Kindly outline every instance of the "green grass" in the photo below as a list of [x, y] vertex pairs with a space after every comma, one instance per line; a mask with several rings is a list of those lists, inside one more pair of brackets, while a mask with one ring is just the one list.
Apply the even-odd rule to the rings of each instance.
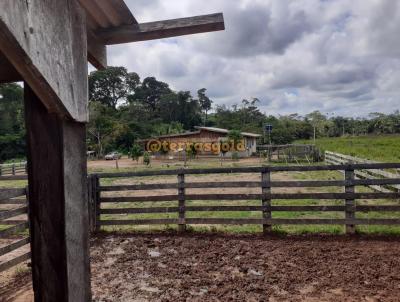
[[[350, 137], [328, 138], [320, 138], [316, 140], [316, 145], [323, 150], [328, 151], [336, 152], [348, 155], [376, 161], [389, 162], [400, 162], [400, 135], [380, 135], [378, 136], [368, 136]], [[298, 141], [298, 143], [313, 143], [312, 139], [303, 141]]]

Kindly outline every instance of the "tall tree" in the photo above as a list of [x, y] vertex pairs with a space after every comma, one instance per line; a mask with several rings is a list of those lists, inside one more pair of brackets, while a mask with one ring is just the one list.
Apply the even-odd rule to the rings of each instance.
[[131, 102], [139, 101], [147, 105], [152, 112], [156, 112], [159, 107], [160, 101], [163, 95], [171, 93], [171, 89], [170, 89], [168, 84], [157, 80], [155, 77], [148, 77], [143, 80], [142, 84], [137, 87], [135, 91], [135, 94], [130, 97], [129, 100]]
[[140, 78], [135, 72], [129, 73], [125, 67], [110, 67], [103, 70], [98, 70], [90, 73], [89, 78], [89, 101], [92, 102], [96, 101], [102, 103], [102, 104], [115, 109], [120, 102], [124, 103], [129, 95], [133, 94], [140, 83]]
[[212, 107], [212, 101], [206, 94], [206, 88], [201, 88], [203, 89], [199, 89], [197, 93], [198, 95], [198, 99], [200, 106], [201, 109], [204, 114], [204, 126], [206, 126], [207, 120], [207, 116]]

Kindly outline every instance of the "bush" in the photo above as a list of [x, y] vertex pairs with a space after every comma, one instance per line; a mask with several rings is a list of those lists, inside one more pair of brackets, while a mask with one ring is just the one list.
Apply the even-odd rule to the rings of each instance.
[[148, 152], [144, 152], [143, 157], [143, 163], [148, 166], [149, 164], [150, 166], [151, 159], [150, 154]]
[[232, 160], [235, 161], [239, 161], [239, 153], [237, 152], [233, 152], [231, 158], [232, 156]]
[[130, 155], [132, 158], [132, 159], [137, 161], [138, 162], [141, 155], [142, 157], [143, 153], [142, 149], [138, 144], [134, 144], [131, 149], [130, 154]]

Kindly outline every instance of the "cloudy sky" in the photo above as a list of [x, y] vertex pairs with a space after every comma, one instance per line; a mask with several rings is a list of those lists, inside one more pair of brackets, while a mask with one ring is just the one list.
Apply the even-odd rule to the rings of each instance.
[[145, 22], [219, 12], [224, 12], [226, 31], [216, 32], [109, 47], [110, 65], [124, 66], [143, 77], [152, 76], [168, 83], [176, 90], [191, 90], [194, 96], [199, 88], [205, 87], [215, 104], [231, 105], [240, 102], [244, 98], [258, 97], [262, 111], [271, 114], [307, 113], [316, 110], [335, 115], [362, 116], [375, 111], [389, 113], [400, 108], [400, 1], [394, 0], [217, 0], [210, 1], [197, 0], [125, 0], [139, 22]]

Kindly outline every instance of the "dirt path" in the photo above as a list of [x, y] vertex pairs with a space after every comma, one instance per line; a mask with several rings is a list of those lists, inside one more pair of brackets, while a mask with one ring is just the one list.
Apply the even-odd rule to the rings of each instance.
[[92, 251], [92, 284], [95, 301], [297, 301], [398, 301], [400, 294], [400, 260], [398, 256], [400, 252], [400, 242], [385, 238], [366, 239], [342, 237], [291, 237], [266, 239], [259, 236], [240, 236], [202, 235], [181, 237], [170, 235], [109, 236], [94, 241]]
[[[183, 237], [172, 234], [144, 235], [131, 234], [121, 235], [114, 234], [92, 240], [91, 256], [92, 270], [92, 288], [94, 301], [289, 301], [398, 301], [400, 294], [400, 242], [395, 238], [377, 238], [321, 236], [266, 238], [254, 235], [188, 235]], [[12, 278], [7, 287], [0, 286], [0, 301], [32, 301], [32, 295], [28, 284], [29, 274], [25, 273]]]

